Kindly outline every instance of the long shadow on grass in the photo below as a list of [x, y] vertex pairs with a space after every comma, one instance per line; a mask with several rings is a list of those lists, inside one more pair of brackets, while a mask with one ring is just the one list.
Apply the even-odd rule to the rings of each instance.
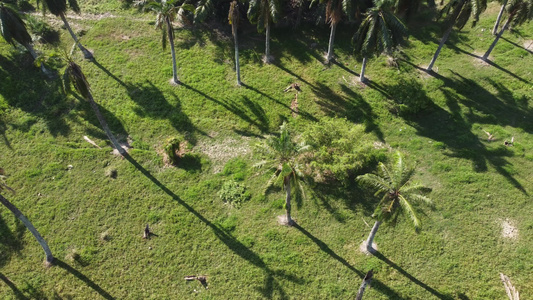
[[243, 97], [241, 104], [234, 102], [219, 100], [191, 86], [181, 82], [181, 85], [188, 89], [217, 104], [223, 107], [251, 125], [256, 127], [262, 132], [268, 132], [269, 128], [269, 123], [265, 113], [261, 106], [256, 103], [252, 101], [247, 97]]
[[32, 60], [29, 54], [13, 52], [10, 58], [0, 55], [0, 94], [5, 100], [9, 106], [18, 108], [27, 113], [45, 120], [49, 131], [53, 136], [62, 135], [67, 135], [70, 131], [70, 127], [61, 116], [69, 110], [68, 104], [59, 93], [60, 90], [58, 81], [46, 81], [40, 71], [33, 66]]
[[4, 216], [10, 215], [9, 213], [4, 215], [0, 215], [0, 253], [3, 253], [0, 257], [0, 267], [5, 265], [9, 260], [12, 255], [17, 254], [21, 250], [22, 250], [24, 245], [21, 241], [26, 229], [24, 225], [15, 217], [15, 229], [11, 230], [4, 220]]
[[104, 298], [109, 300], [114, 299], [116, 299], [98, 285], [83, 274], [65, 262], [61, 260], [56, 258], [54, 261], [54, 264], [59, 267], [67, 271], [82, 281], [88, 286], [94, 290]]
[[[313, 241], [321, 250], [339, 262], [344, 266], [350, 270], [355, 273], [362, 279], [367, 275], [363, 272], [358, 270], [349, 263], [343, 258], [337, 254], [325, 243], [319, 239], [314, 236], [298, 224], [292, 225], [303, 234]], [[385, 295], [390, 299], [405, 299], [393, 290], [374, 277], [372, 283], [372, 287], [379, 291]]]
[[0, 136], [1, 134], [4, 141], [5, 146], [6, 145], [8, 149], [12, 150], [13, 149], [10, 143], [5, 134], [6, 130], [7, 130], [7, 126], [4, 121], [0, 119]]
[[5, 274], [0, 273], [0, 280], [1, 280], [8, 286], [9, 286], [15, 295], [16, 299], [23, 300], [30, 299], [24, 295], [11, 280], [4, 275]]
[[419, 280], [391, 261], [378, 251], [373, 255], [376, 257], [386, 263], [404, 276], [406, 277], [414, 283], [425, 289], [425, 290], [429, 292], [439, 299], [444, 300], [453, 300], [453, 297], [446, 295], [443, 294]]
[[[506, 38], [502, 36], [501, 39], [511, 44], [516, 47], [521, 49], [529, 53], [529, 54], [533, 54], [533, 51], [529, 50], [529, 48], [526, 48], [517, 44]], [[533, 44], [533, 40], [532, 42], [530, 42], [529, 46], [530, 48]]]
[[318, 82], [312, 90], [318, 99], [317, 104], [321, 106], [323, 111], [330, 116], [345, 118], [351, 122], [364, 124], [366, 132], [373, 132], [379, 140], [384, 141], [384, 137], [383, 133], [375, 121], [377, 117], [374, 113], [371, 106], [365, 101], [361, 95], [356, 93], [344, 84], [341, 84], [341, 88], [346, 96], [342, 96], [338, 94], [329, 87], [322, 83]]
[[280, 277], [298, 284], [304, 283], [304, 280], [292, 274], [288, 274], [282, 270], [272, 270], [256, 253], [252, 251], [234, 237], [227, 231], [220, 227], [214, 224], [197, 211], [178, 196], [157, 179], [147, 170], [143, 167], [132, 157], [127, 153], [123, 156], [145, 176], [175, 201], [186, 209], [212, 230], [216, 237], [228, 247], [232, 251], [243, 259], [257, 267], [264, 270], [265, 274], [265, 286], [259, 289], [264, 296], [270, 299], [274, 297], [274, 292], [279, 293], [279, 297], [275, 298], [285, 299], [289, 298], [275, 277]]

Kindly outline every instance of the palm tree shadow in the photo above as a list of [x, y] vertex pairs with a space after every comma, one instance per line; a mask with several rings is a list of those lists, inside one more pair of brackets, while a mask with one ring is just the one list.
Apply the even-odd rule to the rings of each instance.
[[[529, 50], [529, 48], [526, 48], [521, 46], [510, 40], [505, 37], [502, 36], [501, 39], [504, 40], [512, 45], [525, 51], [529, 53], [529, 54], [533, 54], [533, 51]], [[531, 45], [532, 43], [533, 45], [533, 42], [531, 42], [530, 47]]]
[[4, 143], [7, 147], [7, 148], [11, 150], [13, 149], [10, 143], [5, 134], [6, 130], [7, 130], [7, 126], [4, 121], [0, 119], [0, 134], [2, 137], [4, 141]]
[[17, 108], [27, 113], [45, 120], [48, 129], [53, 136], [66, 135], [70, 132], [70, 128], [62, 116], [70, 110], [68, 102], [64, 101], [60, 93], [57, 81], [48, 82], [44, 80], [38, 70], [33, 67], [33, 60], [27, 53], [18, 53], [13, 51], [10, 58], [0, 55], [0, 79], [0, 94], [5, 100], [9, 106]]
[[404, 276], [406, 277], [414, 283], [425, 289], [425, 290], [429, 292], [439, 299], [444, 300], [453, 300], [453, 297], [443, 294], [419, 280], [394, 263], [384, 256], [381, 252], [377, 251], [376, 251], [374, 255], [376, 257], [386, 263]]
[[65, 270], [73, 275], [83, 282], [88, 286], [98, 293], [102, 298], [110, 300], [115, 298], [97, 284], [91, 280], [83, 274], [65, 262], [57, 258], [54, 261], [54, 265], [55, 265]]
[[374, 113], [371, 106], [365, 101], [361, 95], [356, 93], [352, 89], [341, 83], [341, 88], [346, 96], [342, 96], [336, 93], [329, 87], [322, 83], [318, 82], [312, 90], [318, 99], [317, 104], [321, 106], [322, 110], [329, 115], [344, 118], [355, 123], [362, 123], [365, 127], [365, 132], [373, 132], [380, 141], [384, 141], [384, 135], [375, 120], [377, 117]]
[[[337, 254], [325, 243], [319, 239], [314, 236], [298, 224], [296, 223], [292, 226], [295, 228], [314, 242], [320, 249], [322, 251], [329, 255], [334, 259], [350, 270], [355, 273], [362, 279], [367, 275], [363, 272], [358, 270], [349, 263], [343, 258]], [[374, 277], [373, 279], [372, 286], [373, 287], [385, 295], [390, 299], [405, 299], [393, 290]]]
[[186, 209], [212, 230], [215, 236], [233, 252], [256, 267], [262, 269], [265, 275], [265, 283], [264, 287], [258, 289], [266, 298], [273, 299], [275, 291], [280, 295], [275, 298], [288, 299], [286, 293], [278, 282], [276, 278], [280, 277], [298, 284], [303, 284], [304, 280], [296, 276], [281, 270], [275, 270], [270, 268], [258, 255], [232, 236], [232, 234], [220, 226], [215, 224], [206, 218], [183, 200], [152, 175], [152, 174], [138, 163], [133, 157], [127, 153], [123, 156], [148, 179], [180, 205]]
[[23, 236], [25, 232], [25, 226], [15, 217], [16, 226], [14, 230], [11, 230], [4, 220], [2, 215], [0, 215], [0, 253], [3, 253], [0, 257], [0, 266], [4, 266], [8, 262], [12, 255], [17, 254], [23, 249], [24, 245], [21, 241]]
[[4, 275], [5, 274], [0, 273], [0, 280], [1, 280], [8, 286], [9, 286], [15, 295], [16, 299], [21, 300], [26, 300], [31, 298], [26, 297], [21, 290], [19, 290], [15, 284], [8, 278]]

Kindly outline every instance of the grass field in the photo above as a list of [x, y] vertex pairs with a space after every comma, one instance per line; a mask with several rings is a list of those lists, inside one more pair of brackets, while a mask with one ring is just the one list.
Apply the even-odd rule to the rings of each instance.
[[[159, 33], [153, 28], [152, 15], [126, 11], [112, 1], [86, 1], [81, 8], [90, 13], [112, 12], [102, 17], [91, 15], [69, 19], [76, 32], [85, 31], [81, 41], [95, 54], [96, 62], [84, 61], [79, 50], [73, 53], [91, 85], [93, 94], [115, 135], [133, 146], [127, 158], [116, 157], [89, 104], [75, 95], [64, 95], [59, 79], [48, 81], [31, 64], [30, 56], [0, 40], [0, 166], [8, 172], [8, 183], [17, 194], [4, 193], [37, 227], [58, 259], [55, 267], [43, 267], [43, 252], [29, 232], [5, 209], [0, 210], [0, 297], [4, 299], [353, 299], [367, 270], [374, 269], [374, 280], [364, 299], [506, 299], [499, 272], [509, 276], [524, 300], [533, 297], [533, 201], [533, 91], [532, 56], [533, 23], [506, 33], [493, 52], [489, 64], [478, 60], [492, 42], [491, 29], [499, 7], [493, 2], [477, 26], [453, 34], [436, 63], [433, 77], [420, 70], [430, 61], [441, 35], [440, 28], [423, 17], [411, 23], [412, 34], [399, 56], [397, 68], [387, 66], [387, 57], [372, 58], [367, 67], [368, 86], [357, 83], [361, 61], [351, 56], [350, 43], [353, 27], [340, 27], [336, 39], [336, 64], [324, 65], [329, 29], [305, 27], [298, 31], [277, 28], [272, 31], [274, 64], [262, 64], [263, 36], [246, 26], [241, 34], [241, 69], [244, 86], [236, 87], [230, 26], [215, 25], [175, 29], [180, 87], [168, 84], [172, 74], [170, 51], [161, 49]], [[376, 237], [379, 253], [367, 257], [358, 248], [369, 232], [376, 198], [356, 185], [352, 177], [344, 183], [316, 183], [308, 188], [308, 198], [298, 202], [293, 212], [297, 227], [278, 226], [276, 216], [283, 214], [284, 192], [277, 186], [262, 195], [269, 175], [260, 175], [251, 167], [261, 159], [253, 150], [269, 133], [276, 133], [282, 121], [288, 121], [295, 136], [303, 136], [328, 123], [345, 133], [347, 146], [379, 148], [388, 156], [399, 149], [417, 169], [415, 179], [432, 188], [433, 209], [421, 207], [422, 230], [416, 234], [407, 219], [381, 227]], [[188, 153], [178, 168], [165, 165], [162, 149], [167, 139], [178, 136], [188, 141]], [[224, 204], [217, 194], [225, 182], [237, 180], [252, 196], [238, 208]], [[36, 45], [45, 54], [60, 57], [71, 49], [71, 38], [50, 15], [46, 17], [60, 31], [61, 41], [56, 45]], [[292, 81], [302, 85], [298, 99], [299, 117], [293, 118], [290, 106], [295, 94], [282, 92]], [[428, 107], [418, 114], [408, 114], [400, 104], [415, 101]], [[182, 279], [190, 275], [207, 275], [209, 288]], [[142, 230], [147, 223], [156, 235], [148, 240], [142, 239]], [[50, 67], [62, 73], [64, 62], [50, 60]], [[84, 135], [96, 142], [101, 150], [84, 141]], [[511, 228], [512, 237], [502, 236], [503, 227]], [[484, 130], [495, 135], [496, 141], [488, 142]], [[513, 147], [502, 145], [513, 136]]]

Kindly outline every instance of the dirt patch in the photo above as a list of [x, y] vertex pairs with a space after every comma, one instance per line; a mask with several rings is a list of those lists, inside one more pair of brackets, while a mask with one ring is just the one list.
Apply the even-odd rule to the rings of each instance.
[[506, 220], [501, 220], [500, 223], [502, 228], [502, 232], [501, 233], [502, 237], [510, 239], [515, 240], [518, 238], [519, 233], [514, 221], [509, 219], [504, 219]]
[[529, 51], [533, 51], [533, 40], [528, 40], [524, 41], [524, 45], [523, 43], [524, 49], [525, 49]]
[[213, 163], [214, 168], [214, 173], [218, 173], [222, 171], [222, 169], [226, 162], [233, 158], [246, 155], [251, 153], [251, 149], [249, 145], [250, 139], [249, 137], [242, 137], [238, 139], [229, 137], [219, 140], [212, 139], [201, 142], [196, 145], [195, 150], [201, 152], [206, 155]]

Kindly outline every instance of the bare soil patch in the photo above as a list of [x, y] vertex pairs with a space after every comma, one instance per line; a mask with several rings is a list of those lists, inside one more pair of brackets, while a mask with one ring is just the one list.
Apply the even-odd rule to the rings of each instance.
[[251, 153], [251, 149], [249, 145], [250, 137], [242, 137], [238, 139], [228, 137], [221, 140], [212, 139], [200, 142], [195, 146], [196, 150], [205, 154], [213, 162], [214, 168], [214, 173], [218, 173], [222, 171], [222, 169], [226, 162], [233, 158], [246, 155]]
[[502, 237], [507, 238], [512, 240], [516, 240], [518, 237], [519, 233], [514, 221], [509, 219], [505, 219], [500, 221], [501, 227], [502, 227], [502, 231], [501, 233]]

